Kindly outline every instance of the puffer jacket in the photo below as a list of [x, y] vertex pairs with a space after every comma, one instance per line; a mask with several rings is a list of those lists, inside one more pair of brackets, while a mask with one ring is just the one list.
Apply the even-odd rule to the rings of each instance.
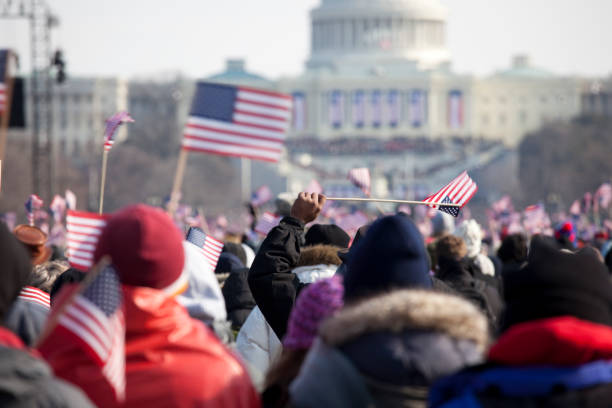
[[[119, 406], [132, 407], [231, 407], [250, 408], [260, 406], [259, 399], [242, 364], [228, 351], [202, 322], [191, 318], [186, 309], [173, 298], [158, 290], [143, 287], [123, 286], [125, 310], [126, 330], [125, 350], [126, 358], [126, 400]], [[44, 351], [44, 355], [58, 376], [81, 387], [99, 407], [118, 407], [112, 389], [102, 376], [99, 368], [93, 366], [89, 358], [74, 345], [56, 343], [53, 347]]]
[[26, 287], [28, 292], [28, 296], [21, 296], [16, 299], [8, 313], [5, 319], [4, 325], [19, 336], [26, 345], [32, 347], [42, 332], [47, 322], [49, 311], [49, 294], [33, 287]]
[[[245, 362], [249, 371], [252, 380], [258, 390], [262, 391], [267, 373], [272, 364], [282, 351], [281, 341], [268, 323], [257, 305], [250, 314], [238, 334], [236, 344], [236, 350]], [[330, 246], [316, 246], [303, 249], [298, 266], [292, 272], [303, 286], [334, 275], [337, 268], [336, 264], [318, 263], [321, 262], [333, 262], [338, 263], [339, 259], [334, 259], [331, 255], [337, 253], [337, 248]]]
[[456, 296], [429, 291], [404, 289], [377, 296], [346, 307], [321, 325], [319, 341], [309, 353], [296, 380], [290, 385], [291, 403], [298, 408], [315, 407], [425, 407], [429, 385], [436, 380], [467, 366], [481, 361], [488, 340], [487, 321], [474, 305]]

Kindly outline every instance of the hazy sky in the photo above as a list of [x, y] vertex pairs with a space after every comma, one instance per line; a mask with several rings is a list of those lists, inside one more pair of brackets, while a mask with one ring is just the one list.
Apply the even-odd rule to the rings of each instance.
[[[250, 70], [273, 78], [300, 73], [308, 55], [310, 34], [308, 13], [320, 0], [103, 0], [47, 0], [62, 23], [53, 33], [54, 43], [65, 51], [69, 74], [131, 77], [167, 71], [180, 71], [192, 77], [203, 77], [222, 70], [227, 57], [245, 57]], [[447, 37], [455, 70], [464, 73], [487, 74], [507, 66], [514, 53], [529, 53], [535, 65], [563, 74], [575, 73], [598, 76], [612, 75], [612, 26], [609, 22], [612, 11], [612, 0], [441, 0], [450, 10]], [[0, 20], [0, 48], [7, 46], [16, 48], [22, 57], [22, 70], [29, 69], [28, 29], [26, 23]]]

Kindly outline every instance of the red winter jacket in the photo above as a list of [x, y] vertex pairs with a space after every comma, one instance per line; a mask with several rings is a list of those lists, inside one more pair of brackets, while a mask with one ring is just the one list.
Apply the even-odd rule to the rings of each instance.
[[[186, 310], [173, 298], [169, 298], [161, 292], [150, 288], [124, 286], [124, 295], [126, 326], [126, 402], [120, 406], [149, 408], [156, 407], [220, 407], [251, 408], [260, 406], [259, 398], [251, 383], [246, 370], [238, 361], [201, 322], [190, 318]], [[58, 376], [81, 387], [99, 407], [117, 407], [113, 392], [98, 370], [94, 368], [84, 353], [75, 350], [73, 345], [62, 345], [44, 353]]]

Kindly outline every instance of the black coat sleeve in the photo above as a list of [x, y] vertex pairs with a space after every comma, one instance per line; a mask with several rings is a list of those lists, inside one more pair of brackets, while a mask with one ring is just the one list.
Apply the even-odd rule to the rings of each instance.
[[250, 268], [248, 282], [254, 298], [267, 321], [280, 339], [285, 335], [288, 318], [297, 296], [302, 286], [295, 274], [291, 272], [296, 265], [300, 255], [300, 245], [303, 239], [304, 223], [294, 217], [284, 217], [278, 225], [270, 231], [261, 246]]

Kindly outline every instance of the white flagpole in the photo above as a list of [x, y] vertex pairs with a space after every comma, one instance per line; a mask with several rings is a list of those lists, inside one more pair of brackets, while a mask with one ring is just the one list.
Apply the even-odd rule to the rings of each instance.
[[407, 204], [434, 205], [438, 206], [451, 207], [461, 207], [461, 204], [448, 203], [444, 203], [436, 202], [432, 203], [420, 201], [400, 200], [387, 199], [369, 198], [346, 198], [330, 197], [326, 197], [327, 200], [336, 201], [351, 201], [374, 202], [392, 203]]

